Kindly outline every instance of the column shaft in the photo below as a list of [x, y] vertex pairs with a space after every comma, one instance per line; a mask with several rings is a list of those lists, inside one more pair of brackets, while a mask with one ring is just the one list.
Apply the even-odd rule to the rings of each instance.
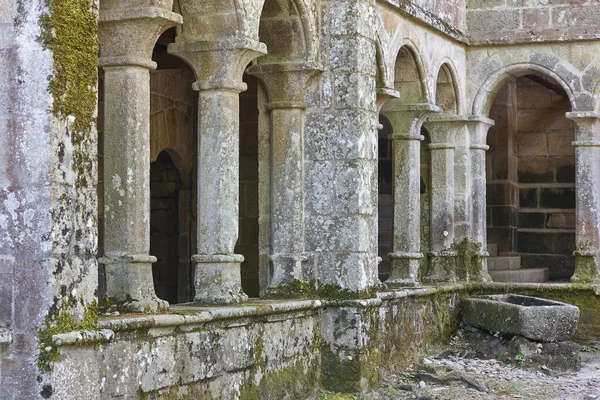
[[272, 123], [272, 167], [271, 180], [272, 184], [271, 205], [271, 233], [273, 274], [270, 279], [269, 287], [275, 287], [282, 284], [291, 283], [295, 280], [303, 281], [302, 261], [304, 260], [304, 173], [303, 146], [304, 110], [300, 108], [273, 108], [271, 113]]
[[576, 249], [574, 253], [576, 257], [575, 274], [571, 277], [572, 282], [600, 284], [600, 189], [600, 115], [596, 113], [585, 113], [571, 112], [566, 115], [575, 122], [576, 141], [572, 143], [575, 147], [576, 159], [576, 210], [577, 216]]
[[477, 281], [492, 281], [487, 269], [487, 259], [488, 255], [487, 248], [486, 207], [487, 207], [486, 190], [486, 151], [490, 148], [486, 145], [487, 137], [487, 133], [490, 127], [494, 125], [494, 121], [487, 118], [474, 116], [467, 125], [469, 130], [471, 165], [471, 222], [472, 220], [470, 237], [474, 248], [471, 250], [477, 250], [471, 269], [467, 269], [468, 274], [467, 279]]
[[201, 90], [199, 100], [198, 174], [197, 191], [198, 205], [197, 242], [198, 254], [192, 257], [196, 267], [195, 282], [196, 292], [195, 301], [202, 303], [227, 303], [244, 301], [248, 298], [243, 292], [241, 286], [240, 264], [243, 260], [243, 256], [234, 254], [234, 248], [238, 237], [239, 199], [239, 91], [233, 90]]
[[386, 283], [392, 284], [413, 285], [417, 284], [421, 255], [420, 249], [420, 142], [424, 138], [417, 132], [411, 132], [405, 135], [399, 134], [390, 135], [394, 141], [394, 152], [393, 169], [394, 175], [393, 252], [389, 254], [391, 261], [390, 277]]
[[170, 44], [169, 52], [187, 61], [199, 78], [193, 87], [200, 91], [198, 125], [198, 167], [197, 242], [198, 254], [191, 257], [195, 265], [195, 299], [196, 303], [215, 304], [239, 303], [248, 299], [242, 289], [240, 265], [244, 257], [233, 253], [238, 237], [239, 227], [239, 93], [248, 88], [242, 81], [244, 70], [251, 60], [265, 52], [265, 46], [246, 38], [235, 38], [219, 42], [214, 42], [182, 36], [185, 40]]
[[112, 299], [132, 301], [130, 306], [138, 310], [155, 310], [169, 306], [166, 302], [158, 299], [154, 291], [152, 275], [152, 263], [156, 262], [156, 258], [149, 255], [150, 239], [150, 128], [149, 124], [150, 112], [150, 101], [149, 68], [142, 66], [105, 66], [104, 180], [105, 238], [104, 242], [105, 256], [101, 261], [106, 265], [107, 297]]

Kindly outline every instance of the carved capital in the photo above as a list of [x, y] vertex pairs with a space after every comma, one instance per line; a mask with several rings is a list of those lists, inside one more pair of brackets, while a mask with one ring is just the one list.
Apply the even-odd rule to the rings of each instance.
[[247, 86], [242, 80], [243, 74], [248, 64], [255, 58], [266, 53], [266, 46], [262, 43], [246, 38], [235, 38], [230, 40], [216, 41], [197, 41], [191, 42], [183, 41], [170, 44], [168, 48], [169, 53], [184, 59], [193, 69], [198, 80], [193, 88], [200, 91], [217, 90], [228, 90], [238, 92], [246, 91]]
[[305, 108], [304, 98], [309, 80], [313, 77], [322, 72], [322, 67], [315, 63], [310, 62], [306, 63], [287, 63], [277, 64], [255, 65], [248, 68], [248, 73], [259, 78], [264, 85], [267, 91], [269, 99], [267, 107], [271, 109], [280, 108]]
[[100, 66], [131, 65], [136, 65], [151, 69], [155, 68], [155, 64], [151, 61], [153, 48], [160, 35], [166, 30], [183, 22], [181, 16], [169, 10], [156, 7], [112, 8], [101, 7], [99, 21]]
[[473, 150], [488, 150], [489, 146], [486, 145], [487, 141], [487, 135], [490, 128], [496, 124], [492, 119], [486, 117], [480, 116], [469, 116], [466, 123], [470, 138], [470, 148]]
[[404, 135], [410, 137], [420, 137], [420, 133], [421, 127], [426, 118], [430, 115], [441, 112], [441, 108], [433, 104], [423, 103], [424, 104], [402, 105], [396, 105], [395, 103], [393, 108], [387, 107], [383, 113], [389, 120], [396, 135]]
[[576, 141], [572, 144], [577, 147], [595, 147], [600, 145], [600, 113], [594, 112], [569, 112], [565, 114], [567, 118], [573, 120], [575, 125]]
[[[437, 115], [435, 116], [429, 116], [424, 123], [425, 128], [429, 131], [432, 148], [449, 148], [442, 145], [454, 144], [457, 131], [467, 123], [468, 117], [460, 115]], [[434, 147], [437, 145], [441, 145], [438, 147]]]

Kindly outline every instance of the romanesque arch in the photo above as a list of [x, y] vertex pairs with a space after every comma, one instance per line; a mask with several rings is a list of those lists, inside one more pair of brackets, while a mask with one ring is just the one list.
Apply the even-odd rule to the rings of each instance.
[[460, 108], [460, 98], [457, 80], [455, 70], [449, 62], [445, 62], [439, 67], [436, 81], [435, 104], [441, 108], [443, 113], [455, 115], [459, 113]]

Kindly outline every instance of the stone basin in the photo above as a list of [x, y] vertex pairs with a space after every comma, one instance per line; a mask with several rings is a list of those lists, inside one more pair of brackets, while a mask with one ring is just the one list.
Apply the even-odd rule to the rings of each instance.
[[461, 310], [463, 323], [492, 332], [498, 332], [504, 335], [518, 335], [539, 342], [561, 342], [570, 340], [576, 331], [578, 325], [580, 312], [576, 306], [556, 301], [526, 296], [509, 294], [505, 295], [493, 295], [472, 297], [463, 301]]

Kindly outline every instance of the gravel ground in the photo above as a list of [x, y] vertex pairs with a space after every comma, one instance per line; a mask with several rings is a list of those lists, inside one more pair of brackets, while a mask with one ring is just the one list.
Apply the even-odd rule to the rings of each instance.
[[[589, 346], [582, 354], [582, 370], [575, 372], [561, 373], [549, 370], [543, 366], [527, 365], [527, 360], [506, 363], [495, 360], [485, 360], [466, 358], [449, 355], [426, 358], [414, 364], [402, 374], [385, 376], [381, 388], [375, 392], [357, 398], [373, 400], [404, 399], [458, 399], [463, 400], [482, 399], [583, 400], [600, 400], [600, 353], [597, 346]], [[448, 371], [455, 380], [442, 384], [428, 378], [442, 376]], [[471, 384], [466, 383], [461, 377], [466, 378]], [[485, 386], [476, 390], [477, 384]], [[487, 388], [487, 392], [480, 391]]]

